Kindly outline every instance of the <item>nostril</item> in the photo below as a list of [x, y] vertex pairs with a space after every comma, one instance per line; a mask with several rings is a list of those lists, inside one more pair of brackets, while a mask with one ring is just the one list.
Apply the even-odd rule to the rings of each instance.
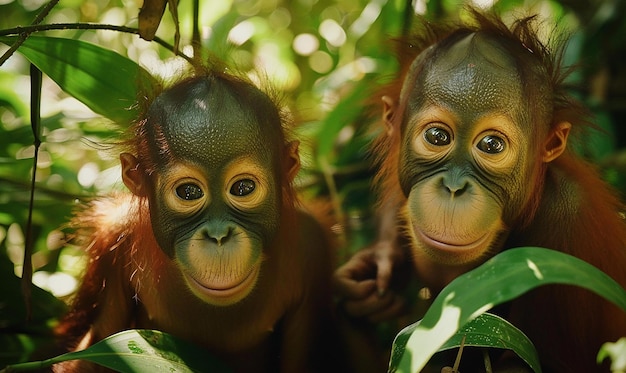
[[468, 183], [463, 183], [463, 185], [455, 186], [448, 186], [447, 188], [450, 193], [453, 197], [458, 197], [462, 195], [467, 191], [468, 187]]
[[229, 227], [221, 229], [209, 229], [205, 231], [206, 237], [211, 241], [215, 242], [218, 246], [226, 243], [230, 237], [232, 229]]
[[444, 189], [451, 197], [459, 197], [465, 193], [469, 188], [469, 182], [465, 180], [450, 180], [450, 178], [442, 178], [441, 182]]

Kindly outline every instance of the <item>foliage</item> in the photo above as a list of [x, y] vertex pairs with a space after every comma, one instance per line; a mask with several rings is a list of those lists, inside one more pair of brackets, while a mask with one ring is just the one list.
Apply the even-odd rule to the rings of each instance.
[[54, 342], [49, 327], [54, 324], [58, 317], [66, 311], [65, 304], [47, 292], [33, 285], [32, 289], [32, 316], [30, 320], [26, 320], [27, 311], [20, 292], [20, 279], [12, 273], [13, 265], [10, 261], [0, 258], [0, 280], [3, 285], [3, 290], [0, 294], [0, 319], [1, 323], [0, 336], [0, 344], [2, 348], [0, 355], [0, 367], [13, 362], [29, 360], [37, 351], [54, 348]]
[[[80, 252], [67, 243], [62, 228], [77, 201], [120, 187], [117, 154], [110, 154], [108, 144], [134, 117], [132, 104], [138, 88], [153, 85], [153, 78], [166, 80], [186, 69], [193, 53], [225, 59], [257, 78], [262, 71], [282, 94], [298, 125], [295, 132], [304, 140], [301, 147], [304, 167], [297, 182], [305, 195], [331, 197], [345, 245], [341, 258], [366, 245], [373, 237], [372, 172], [366, 150], [373, 134], [365, 102], [379, 83], [392, 75], [397, 67], [389, 48], [389, 38], [404, 34], [410, 28], [413, 10], [433, 22], [463, 13], [457, 0], [438, 0], [409, 2], [398, 0], [303, 0], [291, 2], [243, 0], [202, 2], [197, 12], [184, 1], [178, 8], [176, 20], [167, 13], [161, 20], [152, 43], [138, 37], [137, 20], [141, 3], [93, 0], [43, 4], [42, 0], [20, 1], [0, 1], [0, 42], [9, 47], [22, 36], [27, 36], [15, 54], [5, 53], [0, 64], [0, 254], [0, 283], [11, 284], [11, 291], [2, 290], [0, 299], [7, 304], [22, 304], [13, 272], [21, 276], [25, 235], [34, 239], [33, 263], [36, 282], [63, 300], [71, 293], [82, 268]], [[605, 5], [599, 0], [581, 8], [576, 1], [536, 0], [501, 0], [496, 4], [501, 13], [539, 12], [547, 19], [565, 21], [574, 32], [568, 52], [568, 61], [585, 65], [573, 81], [579, 96], [595, 110], [600, 127], [610, 134], [594, 136], [584, 147], [590, 159], [601, 166], [607, 179], [626, 192], [625, 130], [615, 125], [625, 118], [623, 70], [612, 65], [625, 47], [616, 41], [626, 33], [626, 24], [620, 15], [620, 1]], [[13, 327], [24, 324], [19, 312], [0, 313], [0, 340], [11, 339], [8, 355], [0, 364], [31, 360], [31, 353], [48, 341], [50, 327], [63, 308], [55, 297], [43, 298], [36, 290], [32, 302], [49, 302], [54, 307], [33, 307], [36, 330]], [[29, 116], [28, 63], [33, 62], [44, 74], [41, 108], [43, 134], [38, 163], [32, 231], [26, 232], [34, 147]], [[191, 30], [194, 19], [199, 23], [201, 49], [194, 49]], [[180, 30], [179, 50], [174, 48], [177, 25]], [[31, 24], [37, 15], [44, 20], [36, 25], [17, 27]], [[615, 72], [615, 79], [606, 78], [607, 71]], [[23, 33], [28, 26], [38, 32]]]
[[[626, 312], [626, 291], [606, 274], [584, 261], [560, 252], [547, 249], [530, 247], [507, 250], [495, 256], [477, 268], [458, 277], [445, 287], [436, 298], [418, 325], [410, 326], [398, 335], [392, 353], [391, 370], [401, 372], [416, 372], [421, 370], [432, 356], [456, 331], [481, 314], [495, 306], [514, 299], [534, 288], [549, 284], [568, 284], [582, 287], [594, 292], [616, 304]], [[532, 362], [524, 346], [520, 345], [513, 349], [528, 362]], [[518, 335], [514, 338], [516, 343], [524, 341], [523, 337]], [[539, 367], [534, 363], [530, 366], [538, 373]]]
[[[148, 90], [153, 90], [156, 83], [151, 75], [133, 61], [107, 49], [79, 40], [51, 37], [31, 36], [19, 47], [19, 52], [40, 70], [45, 72], [53, 80], [66, 92], [86, 105], [96, 113], [119, 123], [128, 123], [137, 117], [135, 102], [137, 98], [138, 86]], [[5, 44], [10, 45], [16, 42], [17, 38], [0, 38]], [[116, 74], [104, 74], [111, 66], [115, 66]]]
[[615, 342], [607, 342], [601, 347], [597, 360], [599, 364], [607, 358], [610, 358], [612, 362], [610, 370], [614, 373], [621, 373], [626, 372], [626, 337], [624, 337]]
[[217, 360], [207, 355], [205, 351], [165, 333], [154, 330], [128, 330], [110, 336], [82, 351], [72, 352], [42, 361], [29, 362], [6, 367], [7, 372], [25, 371], [45, 368], [57, 363], [78, 359], [90, 361], [122, 373], [165, 371], [186, 373], [203, 372], [226, 373], [230, 371]]
[[[390, 372], [416, 372], [421, 370], [435, 352], [465, 346], [510, 349], [516, 353], [536, 372], [541, 372], [538, 356], [531, 341], [519, 330], [502, 318], [484, 312], [495, 306], [513, 299], [534, 288], [550, 284], [566, 284], [582, 286], [613, 302], [626, 312], [626, 290], [601, 271], [581, 260], [553, 250], [531, 247], [508, 250], [497, 255], [479, 267], [460, 276], [443, 289], [424, 316], [422, 320], [403, 329], [394, 341], [390, 364]], [[76, 359], [88, 360], [122, 372], [148, 371], [157, 367], [186, 372], [198, 371], [225, 372], [219, 362], [186, 342], [160, 331], [131, 330], [116, 334], [82, 351], [68, 353], [43, 361], [18, 364], [7, 367], [10, 371], [17, 371], [39, 369], [55, 363]], [[621, 361], [618, 344], [608, 344], [598, 358], [600, 362], [611, 353], [614, 360], [613, 370], [617, 370]]]
[[[538, 354], [532, 342], [523, 332], [503, 318], [486, 312], [478, 316], [464, 325], [449, 339], [438, 349], [438, 352], [450, 349], [459, 348], [459, 359], [462, 358], [463, 346], [469, 346], [476, 347], [506, 349], [514, 352], [536, 372], [540, 372], [541, 370]], [[401, 335], [405, 336], [408, 330], [406, 328], [401, 331]], [[416, 327], [420, 324], [416, 323], [412, 325]], [[392, 360], [391, 365], [395, 364]]]

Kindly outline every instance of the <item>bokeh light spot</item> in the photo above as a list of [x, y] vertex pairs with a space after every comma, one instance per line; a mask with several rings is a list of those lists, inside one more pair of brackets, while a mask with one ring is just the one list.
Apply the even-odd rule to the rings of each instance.
[[319, 49], [319, 41], [315, 35], [308, 33], [304, 33], [296, 36], [293, 41], [293, 48], [295, 52], [299, 54], [304, 56], [308, 56], [315, 52]]

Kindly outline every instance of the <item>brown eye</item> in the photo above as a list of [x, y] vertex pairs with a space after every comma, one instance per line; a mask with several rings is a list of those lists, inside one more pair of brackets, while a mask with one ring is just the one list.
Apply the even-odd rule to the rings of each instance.
[[249, 194], [254, 191], [256, 186], [254, 181], [250, 179], [244, 179], [236, 181], [231, 187], [230, 190], [230, 194], [241, 197]]
[[493, 136], [489, 135], [482, 138], [477, 144], [477, 148], [486, 153], [493, 154], [501, 153], [505, 149], [506, 145], [505, 141], [501, 137]]
[[424, 135], [425, 140], [432, 145], [441, 146], [449, 145], [451, 141], [449, 133], [445, 130], [441, 128], [433, 127], [426, 130]]
[[175, 189], [176, 195], [180, 198], [184, 200], [194, 200], [202, 198], [204, 194], [202, 190], [199, 186], [195, 184], [188, 183], [179, 186]]

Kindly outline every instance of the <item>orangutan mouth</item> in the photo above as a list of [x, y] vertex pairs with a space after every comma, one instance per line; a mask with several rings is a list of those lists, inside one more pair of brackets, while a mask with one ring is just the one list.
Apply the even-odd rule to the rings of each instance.
[[209, 287], [193, 277], [187, 274], [185, 276], [190, 284], [194, 285], [198, 290], [212, 298], [221, 299], [219, 298], [226, 299], [235, 296], [243, 292], [247, 289], [253, 286], [256, 282], [260, 268], [261, 267], [257, 263], [243, 280], [231, 286], [219, 287]]
[[453, 243], [433, 238], [425, 233], [420, 229], [416, 227], [415, 230], [419, 237], [419, 240], [425, 244], [435, 249], [447, 252], [471, 251], [482, 248], [487, 242], [491, 234], [486, 233], [477, 239], [468, 243]]

